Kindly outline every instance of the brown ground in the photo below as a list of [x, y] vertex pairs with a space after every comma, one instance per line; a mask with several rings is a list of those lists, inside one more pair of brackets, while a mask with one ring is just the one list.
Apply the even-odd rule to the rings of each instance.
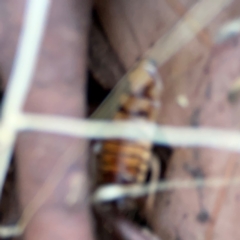
[[[87, 0], [53, 0], [51, 11], [39, 60], [31, 88], [26, 100], [24, 111], [36, 113], [81, 117], [85, 116], [86, 108], [86, 69], [87, 43], [98, 46], [99, 50], [90, 48], [89, 68], [96, 81], [106, 90], [110, 89], [117, 81], [156, 40], [169, 30], [197, 0], [171, 0], [95, 1], [95, 8], [98, 25], [92, 28], [89, 42], [88, 37], [91, 3]], [[2, 201], [1, 213], [5, 213], [1, 220], [5, 223], [13, 223], [19, 214], [17, 210], [16, 195], [19, 203], [20, 212], [29, 204], [48, 178], [52, 184], [44, 193], [47, 197], [30, 222], [24, 235], [24, 239], [93, 239], [93, 230], [87, 199], [86, 142], [69, 137], [40, 133], [21, 133], [17, 140], [14, 158], [16, 162], [16, 192], [9, 191], [13, 188], [6, 185], [6, 194]], [[239, 76], [240, 50], [239, 37], [235, 37], [220, 45], [215, 45], [214, 36], [224, 22], [239, 16], [239, 2], [236, 0], [203, 31], [159, 70], [164, 82], [164, 92], [162, 98], [162, 109], [160, 123], [177, 126], [205, 126], [239, 130], [239, 95], [229, 99], [229, 89]], [[165, 192], [158, 195], [155, 214], [150, 220], [153, 229], [163, 240], [221, 239], [236, 240], [240, 235], [238, 226], [239, 210], [238, 204], [240, 194], [237, 186], [219, 189], [208, 189], [180, 190]], [[200, 148], [189, 149], [176, 148], [167, 164], [165, 179], [189, 179], [213, 177], [231, 177], [239, 175], [238, 154], [221, 150], [204, 149]], [[24, 0], [18, 1], [9, 0], [0, 2], [0, 67], [4, 90], [10, 73], [22, 20]], [[66, 197], [71, 189], [71, 184], [75, 179], [80, 179], [82, 193], [75, 203], [67, 201]], [[175, 99], [182, 94], [188, 97], [190, 103], [187, 108], [181, 107]], [[10, 168], [8, 184], [14, 181], [14, 173]], [[98, 65], [100, 59], [107, 58]], [[117, 226], [122, 226], [120, 219]], [[52, 183], [57, 180], [56, 186]]]

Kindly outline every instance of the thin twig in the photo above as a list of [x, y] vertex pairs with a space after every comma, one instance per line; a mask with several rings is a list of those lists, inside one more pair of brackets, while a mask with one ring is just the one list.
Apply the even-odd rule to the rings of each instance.
[[[240, 152], [240, 135], [239, 131], [217, 129], [211, 128], [205, 128], [201, 127], [197, 128], [185, 127], [180, 127], [162, 126], [144, 121], [107, 121], [87, 120], [64, 117], [43, 115], [31, 114], [25, 114], [18, 117], [18, 129], [22, 131], [26, 130], [56, 133], [83, 138], [96, 139], [107, 139], [111, 138], [132, 139], [150, 141], [156, 144], [167, 145], [182, 147], [198, 147], [217, 148], [219, 149]], [[4, 128], [0, 126], [0, 136], [4, 132]]]
[[[157, 41], [152, 48], [150, 48], [143, 58], [151, 59], [155, 61], [158, 67], [158, 68], [165, 64], [168, 61], [179, 51], [187, 44], [192, 40], [226, 7], [234, 1], [232, 0], [219, 0], [213, 4], [213, 2], [208, 0], [201, 0], [196, 3], [176, 24], [175, 26]], [[116, 86], [99, 107], [93, 114], [91, 118], [111, 119], [117, 107], [119, 97], [122, 93], [128, 89], [128, 76], [135, 67], [134, 65], [124, 77], [120, 80]]]
[[[16, 54], [8, 85], [3, 102], [2, 119], [2, 128], [5, 135], [0, 135], [0, 145], [4, 147], [1, 153], [0, 170], [0, 197], [1, 195], [2, 189], [9, 163], [17, 133], [17, 117], [22, 110], [22, 107], [27, 94], [34, 71], [41, 42], [46, 22], [46, 18], [51, 0], [27, 0], [23, 26], [20, 36]], [[7, 142], [5, 138], [5, 137], [7, 137]]]
[[[92, 199], [93, 203], [104, 202], [112, 201], [120, 198], [125, 197], [135, 198], [143, 196], [153, 192], [153, 188], [150, 188], [151, 183], [144, 185], [137, 184], [129, 185], [116, 185], [118, 184], [107, 185], [100, 188], [93, 194]], [[175, 190], [190, 189], [200, 187], [208, 187], [217, 188], [227, 186], [240, 185], [240, 178], [237, 177], [232, 179], [226, 178], [225, 179], [221, 178], [197, 179], [199, 180], [174, 180], [165, 182], [163, 181], [156, 184], [154, 191], [157, 192], [171, 190]]]

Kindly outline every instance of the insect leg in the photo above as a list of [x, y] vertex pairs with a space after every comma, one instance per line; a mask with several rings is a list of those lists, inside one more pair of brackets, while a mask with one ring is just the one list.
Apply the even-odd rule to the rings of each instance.
[[155, 194], [155, 189], [158, 182], [159, 177], [161, 173], [161, 164], [160, 160], [157, 156], [153, 154], [150, 160], [150, 175], [151, 173], [150, 180], [150, 184], [149, 189], [150, 187], [150, 192], [147, 198], [146, 204], [145, 207], [145, 212], [147, 213], [151, 213], [153, 209], [155, 200], [156, 192]]

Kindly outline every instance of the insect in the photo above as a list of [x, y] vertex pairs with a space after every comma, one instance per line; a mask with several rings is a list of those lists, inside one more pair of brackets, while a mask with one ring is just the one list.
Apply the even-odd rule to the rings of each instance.
[[[103, 141], [96, 160], [97, 187], [109, 184], [128, 184], [137, 183], [141, 184], [145, 182], [147, 178], [149, 170], [155, 161], [152, 152], [152, 141], [139, 141], [116, 139]], [[153, 62], [146, 60], [140, 63], [128, 76], [129, 90], [120, 97], [119, 103], [113, 120], [125, 120], [149, 122], [156, 123], [158, 119], [160, 104], [159, 102], [162, 89], [161, 79], [158, 75], [158, 71]], [[148, 239], [143, 236], [137, 235], [135, 230], [140, 228], [133, 222], [142, 225], [147, 226], [147, 216], [152, 213], [154, 199], [154, 195], [150, 193], [146, 202], [141, 199], [130, 199], [124, 198], [105, 204], [95, 205], [93, 209], [96, 219], [101, 218], [95, 226], [100, 226], [98, 230], [105, 236], [109, 236], [112, 240], [114, 232], [119, 238], [113, 239], [130, 239], [130, 236], [125, 236], [127, 231], [132, 237], [133, 234], [135, 238]], [[129, 227], [129, 219], [132, 223], [133, 229], [120, 229], [122, 225], [126, 220]], [[155, 166], [151, 171], [151, 179], [154, 175], [156, 181], [160, 174], [155, 170], [160, 166]], [[103, 221], [106, 226], [107, 219], [110, 221], [106, 228], [101, 227]], [[114, 222], [119, 215], [123, 222]], [[141, 208], [145, 205], [145, 209]]]
[[[101, 185], [113, 183], [124, 184], [137, 183], [141, 183], [145, 182], [149, 168], [152, 155], [152, 143], [149, 141], [138, 141], [114, 139], [112, 140], [103, 141], [101, 150], [98, 155], [97, 164], [98, 184]], [[119, 106], [113, 120], [120, 120], [143, 121], [156, 122], [158, 117], [160, 104], [159, 100], [162, 89], [162, 84], [157, 69], [154, 64], [154, 63], [149, 60], [144, 60], [128, 75], [129, 87], [129, 91], [120, 97]]]

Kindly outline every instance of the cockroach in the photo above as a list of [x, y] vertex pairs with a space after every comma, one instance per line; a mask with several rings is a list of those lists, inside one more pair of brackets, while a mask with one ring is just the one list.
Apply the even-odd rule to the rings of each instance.
[[[96, 187], [100, 187], [109, 184], [144, 184], [148, 177], [150, 171], [151, 173], [151, 179], [157, 181], [159, 176], [159, 166], [152, 151], [153, 145], [152, 141], [135, 140], [111, 139], [102, 142], [96, 158]], [[152, 61], [148, 60], [144, 60], [132, 70], [128, 77], [129, 90], [120, 96], [118, 105], [114, 120], [124, 120], [139, 121], [157, 123], [160, 107], [160, 97], [162, 90], [162, 83], [158, 73], [158, 69]], [[109, 203], [96, 205], [93, 209], [96, 219], [96, 223], [99, 227], [97, 231], [101, 234], [101, 239], [126, 239], [130, 240], [135, 239], [156, 239], [153, 234], [144, 235], [140, 227], [126, 219], [136, 220], [138, 224], [147, 226], [146, 216], [142, 216], [139, 210], [139, 206], [142, 207], [143, 199], [129, 199], [123, 198]], [[150, 213], [154, 202], [154, 195], [150, 194], [147, 198], [147, 202], [144, 203], [145, 207], [145, 214]], [[107, 219], [116, 219], [111, 221], [107, 224]], [[102, 216], [103, 220], [98, 220], [99, 216]], [[117, 221], [115, 216], [119, 216]]]
[[[152, 157], [152, 141], [138, 141], [130, 140], [112, 139], [110, 140], [103, 141], [101, 149], [97, 157], [97, 184], [98, 186], [115, 183], [116, 184], [129, 184], [138, 183], [140, 184], [145, 182], [148, 174]], [[128, 75], [129, 86], [129, 90], [120, 97], [118, 108], [114, 117], [114, 120], [149, 121], [148, 122], [156, 123], [158, 118], [160, 104], [159, 100], [162, 89], [162, 85], [157, 68], [151, 60], [144, 60]]]

